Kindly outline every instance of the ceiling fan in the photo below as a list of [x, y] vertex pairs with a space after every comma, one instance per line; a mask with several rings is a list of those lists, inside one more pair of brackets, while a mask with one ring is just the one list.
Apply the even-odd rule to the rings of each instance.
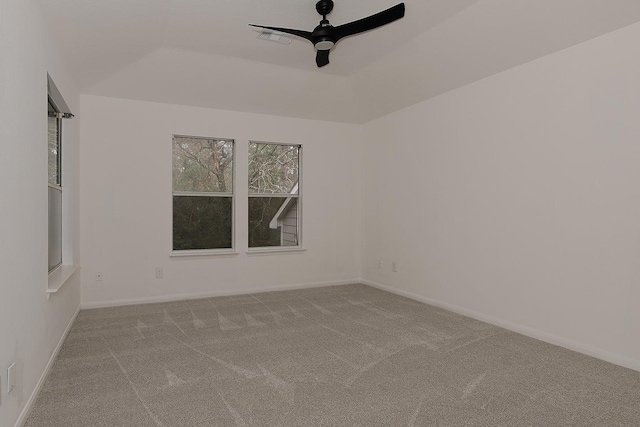
[[329, 64], [329, 53], [336, 43], [343, 38], [371, 30], [375, 29], [404, 17], [405, 13], [405, 4], [401, 3], [386, 10], [362, 19], [349, 23], [335, 27], [331, 25], [327, 19], [327, 15], [333, 10], [334, 4], [333, 0], [319, 0], [316, 5], [316, 10], [323, 18], [318, 26], [311, 32], [301, 30], [248, 24], [254, 27], [262, 28], [289, 34], [301, 37], [313, 43], [317, 51], [316, 63], [319, 68]]

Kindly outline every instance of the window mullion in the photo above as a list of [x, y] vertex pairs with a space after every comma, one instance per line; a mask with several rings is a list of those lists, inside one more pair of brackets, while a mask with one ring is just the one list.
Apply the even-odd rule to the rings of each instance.
[[233, 192], [189, 192], [175, 191], [171, 194], [176, 197], [233, 197]]
[[249, 193], [248, 196], [251, 197], [262, 197], [281, 198], [298, 198], [300, 194], [280, 193]]

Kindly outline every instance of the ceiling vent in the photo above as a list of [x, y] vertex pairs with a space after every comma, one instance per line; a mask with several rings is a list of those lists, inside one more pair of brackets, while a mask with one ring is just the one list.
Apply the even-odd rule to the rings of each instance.
[[290, 35], [267, 29], [263, 29], [258, 35], [257, 38], [269, 41], [271, 41], [286, 45], [291, 43], [292, 39]]

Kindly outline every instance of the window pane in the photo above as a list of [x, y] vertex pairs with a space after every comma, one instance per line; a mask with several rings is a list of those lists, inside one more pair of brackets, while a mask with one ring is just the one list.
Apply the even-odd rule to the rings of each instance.
[[232, 248], [232, 197], [173, 196], [173, 250], [208, 249]]
[[48, 269], [49, 271], [61, 264], [62, 260], [62, 193], [59, 189], [48, 187], [48, 257]]
[[[48, 182], [53, 185], [60, 185], [60, 180], [59, 167], [60, 163], [59, 158], [60, 154], [59, 139], [59, 120], [54, 117], [49, 117], [48, 120]], [[49, 112], [56, 112], [53, 107], [49, 102], [48, 109]]]
[[299, 145], [284, 145], [260, 143], [250, 143], [249, 150], [249, 192], [253, 194], [286, 193], [298, 194], [297, 181], [298, 183], [299, 161]]
[[299, 246], [298, 217], [298, 198], [276, 197], [249, 197], [249, 247], [266, 247]]
[[180, 137], [173, 137], [173, 191], [210, 192], [233, 192], [233, 141], [202, 138]]

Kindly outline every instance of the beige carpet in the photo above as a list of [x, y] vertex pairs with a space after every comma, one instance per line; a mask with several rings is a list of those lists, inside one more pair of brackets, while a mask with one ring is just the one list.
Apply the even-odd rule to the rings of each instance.
[[45, 426], [364, 426], [640, 426], [640, 377], [639, 373], [363, 285], [344, 286], [81, 311], [28, 420], [28, 427]]

